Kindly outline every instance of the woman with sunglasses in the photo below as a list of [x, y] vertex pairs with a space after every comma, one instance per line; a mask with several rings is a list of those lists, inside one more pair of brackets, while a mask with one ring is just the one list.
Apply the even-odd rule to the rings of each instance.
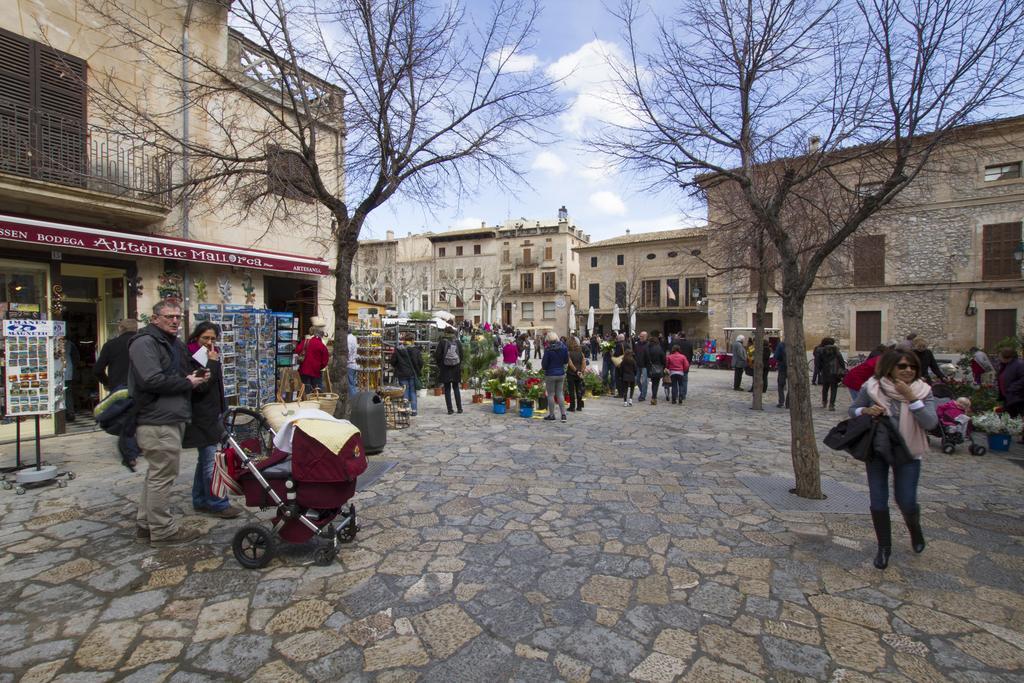
[[[850, 417], [866, 414], [879, 419], [885, 416], [903, 439], [912, 458], [909, 462], [892, 465], [894, 496], [906, 522], [911, 538], [913, 550], [918, 554], [925, 549], [925, 541], [920, 522], [920, 509], [917, 502], [917, 488], [923, 455], [930, 450], [926, 432], [937, 427], [936, 401], [928, 384], [921, 379], [920, 365], [917, 356], [910, 350], [891, 350], [881, 356], [876, 365], [874, 377], [867, 380], [849, 410]], [[878, 551], [873, 564], [878, 569], [886, 568], [891, 552], [891, 529], [888, 499], [888, 476], [890, 467], [886, 460], [875, 456], [866, 462], [871, 514], [878, 543]]]

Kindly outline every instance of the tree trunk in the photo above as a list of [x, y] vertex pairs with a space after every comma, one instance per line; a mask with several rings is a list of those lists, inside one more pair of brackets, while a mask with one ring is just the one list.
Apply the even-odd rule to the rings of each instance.
[[335, 274], [336, 281], [334, 301], [332, 307], [334, 314], [334, 338], [333, 351], [329, 364], [329, 371], [333, 387], [339, 398], [335, 411], [335, 417], [344, 418], [348, 415], [349, 382], [347, 369], [348, 363], [349, 303], [352, 283], [351, 278], [351, 268], [358, 246], [357, 239], [346, 240], [341, 237], [349, 232], [348, 227], [338, 216], [337, 251]]
[[783, 316], [789, 389], [791, 432], [791, 453], [796, 485], [792, 492], [804, 498], [819, 499], [824, 497], [821, 492], [820, 465], [812, 416], [809, 377], [803, 325], [803, 298], [796, 300], [787, 296], [783, 302]]

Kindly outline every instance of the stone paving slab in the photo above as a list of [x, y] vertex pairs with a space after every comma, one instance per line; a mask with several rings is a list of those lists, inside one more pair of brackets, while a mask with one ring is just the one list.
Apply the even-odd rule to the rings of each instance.
[[[290, 547], [262, 571], [242, 570], [230, 554], [234, 529], [268, 515], [254, 511], [235, 521], [188, 516], [205, 534], [194, 546], [155, 550], [134, 541], [134, 510], [142, 478], [115, 463], [112, 438], [99, 432], [47, 441], [45, 457], [80, 474], [65, 490], [51, 487], [20, 496], [0, 490], [0, 682], [97, 680], [414, 681], [1018, 681], [1024, 679], [1024, 540], [1021, 529], [1022, 450], [979, 458], [935, 452], [923, 464], [921, 496], [928, 549], [916, 556], [900, 523], [894, 524], [894, 556], [885, 573], [871, 567], [873, 532], [862, 513], [776, 510], [742, 482], [789, 472], [787, 413], [772, 406], [754, 413], [744, 397], [730, 390], [731, 373], [695, 369], [686, 404], [625, 407], [609, 398], [593, 399], [565, 425], [491, 414], [486, 406], [468, 404], [466, 414], [447, 416], [441, 398], [423, 398], [413, 429], [390, 433], [383, 459], [399, 463], [355, 499], [363, 531], [331, 567], [314, 567], [305, 546]], [[862, 496], [867, 489], [861, 464], [824, 449], [822, 476]], [[175, 484], [175, 504], [189, 511], [190, 465]], [[822, 437], [841, 413], [820, 413], [817, 430]]]

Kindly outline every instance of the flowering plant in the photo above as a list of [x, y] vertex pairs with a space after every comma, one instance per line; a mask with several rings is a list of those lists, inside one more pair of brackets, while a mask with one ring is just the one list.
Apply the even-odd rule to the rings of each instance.
[[972, 419], [972, 423], [975, 428], [981, 431], [991, 434], [1007, 434], [1011, 435], [1020, 434], [1024, 429], [1024, 419], [1010, 417], [1007, 413], [1001, 412], [992, 411], [975, 415]]
[[521, 394], [522, 398], [534, 401], [545, 395], [545, 391], [544, 386], [542, 381], [535, 377], [530, 377], [524, 382]]
[[600, 343], [600, 348], [602, 352], [609, 352], [614, 349], [615, 343], [611, 341], [604, 341]]

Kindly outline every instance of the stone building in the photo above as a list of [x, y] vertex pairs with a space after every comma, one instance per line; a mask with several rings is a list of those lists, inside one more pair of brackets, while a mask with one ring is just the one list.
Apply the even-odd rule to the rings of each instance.
[[660, 232], [632, 233], [627, 229], [625, 235], [578, 247], [576, 251], [580, 257], [580, 310], [583, 329], [590, 306], [595, 310], [595, 331], [603, 333], [611, 332], [614, 307], [618, 304], [620, 315], [620, 330], [628, 330], [631, 312], [636, 311], [636, 331], [660, 332], [665, 335], [682, 331], [692, 339], [702, 339], [708, 334], [708, 312], [706, 303], [708, 287], [707, 267], [692, 253], [706, 248], [706, 234], [703, 228], [687, 228]]
[[[936, 351], [954, 354], [975, 345], [991, 350], [1001, 338], [1024, 334], [1024, 282], [1022, 278], [1022, 221], [1024, 217], [1024, 179], [1021, 172], [1024, 158], [1024, 116], [963, 127], [951, 142], [937, 151], [927, 168], [899, 197], [895, 204], [862, 226], [822, 272], [806, 301], [804, 325], [809, 346], [825, 335], [835, 337], [843, 349], [866, 353], [880, 342], [903, 338], [912, 331], [926, 338]], [[709, 280], [709, 320], [712, 331], [754, 324], [756, 286], [748, 271], [734, 271]], [[724, 199], [711, 192], [709, 202], [709, 239], [714, 241]], [[770, 292], [765, 325], [782, 327], [781, 298]]]
[[415, 311], [430, 311], [433, 275], [432, 244], [429, 239], [421, 235], [410, 234], [406, 237], [396, 239], [393, 231], [387, 230], [385, 240], [360, 240], [358, 250], [352, 266], [352, 295], [367, 301], [382, 304], [402, 316]]
[[[177, 298], [191, 315], [200, 303], [225, 303], [297, 313], [304, 328], [313, 314], [332, 319], [334, 249], [329, 216], [314, 203], [291, 196], [292, 181], [286, 144], [253, 138], [271, 117], [250, 99], [226, 90], [217, 105], [252, 124], [230, 142], [268, 155], [265, 189], [267, 211], [242, 212], [225, 192], [208, 194], [185, 204], [171, 186], [185, 174], [185, 161], [177, 151], [129, 131], [117, 107], [96, 95], [113, 82], [127, 101], [137, 98], [167, 114], [166, 127], [183, 131], [197, 144], [216, 148], [225, 138], [211, 111], [181, 98], [182, 59], [155, 67], [131, 47], [117, 46], [82, 3], [51, 0], [7, 0], [0, 9], [0, 317], [62, 318], [81, 355], [79, 388], [87, 401], [96, 400], [100, 389], [90, 369], [98, 350], [115, 335], [120, 318], [145, 317], [159, 298]], [[140, 15], [159, 16], [164, 38], [174, 45], [186, 39], [190, 50], [219, 65], [248, 91], [272, 93], [262, 66], [273, 57], [227, 25], [227, 4], [214, 2], [160, 3], [143, 0], [132, 6]], [[323, 152], [340, 160], [342, 132], [325, 127], [319, 132]], [[340, 117], [342, 93], [310, 76], [332, 100]], [[288, 199], [286, 215], [265, 218], [282, 197]], [[61, 430], [60, 424], [47, 419], [44, 431]], [[341, 175], [327, 180], [341, 187]]]

